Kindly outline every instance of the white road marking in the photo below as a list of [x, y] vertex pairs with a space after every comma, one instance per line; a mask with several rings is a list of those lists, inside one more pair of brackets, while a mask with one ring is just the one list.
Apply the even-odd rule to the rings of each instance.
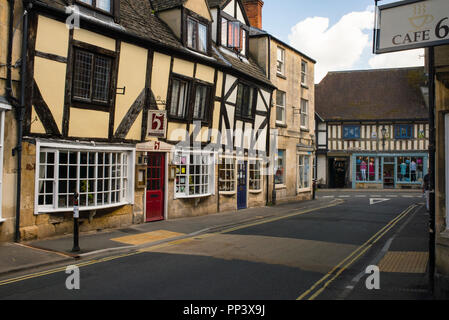
[[384, 202], [391, 200], [392, 199], [382, 198], [370, 198], [370, 205], [373, 205]]

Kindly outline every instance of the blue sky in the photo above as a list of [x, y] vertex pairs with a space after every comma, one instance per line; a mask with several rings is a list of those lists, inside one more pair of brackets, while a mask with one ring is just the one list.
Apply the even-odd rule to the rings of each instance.
[[[264, 0], [263, 17], [263, 29], [285, 42], [293, 46], [317, 60], [316, 83], [329, 71], [397, 67], [402, 67], [423, 64], [422, 50], [374, 56], [372, 52], [372, 27], [374, 19], [373, 12], [374, 0], [319, 0], [313, 1], [307, 0]], [[395, 0], [383, 0], [381, 5]]]

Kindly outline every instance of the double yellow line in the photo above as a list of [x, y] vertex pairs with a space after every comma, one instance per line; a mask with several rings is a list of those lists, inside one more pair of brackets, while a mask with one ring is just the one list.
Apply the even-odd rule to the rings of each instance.
[[[6, 285], [12, 283], [26, 280], [52, 274], [65, 271], [68, 266], [64, 266], [58, 268], [21, 276], [0, 281], [0, 286]], [[74, 264], [72, 265], [79, 267], [79, 268], [94, 264], [96, 264], [113, 260], [134, 255], [141, 253], [139, 252], [134, 252], [126, 254], [111, 257], [107, 257], [102, 259], [98, 259], [87, 261], [82, 263]]]
[[[226, 229], [219, 232], [190, 237], [172, 241], [140, 250], [135, 252], [98, 259], [88, 261], [76, 264], [72, 264], [80, 268], [91, 265], [105, 262], [139, 254], [146, 252], [150, 252], [164, 247], [177, 245], [185, 242], [192, 241], [192, 239], [204, 239], [215, 235], [229, 233], [241, 229], [285, 219], [323, 209], [336, 206], [344, 202], [345, 201], [336, 201], [324, 206], [302, 210], [288, 215], [266, 219], [260, 221]], [[21, 276], [0, 281], [0, 286], [43, 276], [65, 271], [68, 266], [64, 266], [53, 269]]]
[[322, 278], [313, 285], [313, 286], [298, 297], [297, 300], [314, 300], [344, 271], [362, 256], [376, 243], [399, 222], [408, 215], [411, 211], [415, 209], [419, 205], [414, 204], [401, 213], [375, 234], [368, 240], [362, 245], [353, 252], [337, 265]]

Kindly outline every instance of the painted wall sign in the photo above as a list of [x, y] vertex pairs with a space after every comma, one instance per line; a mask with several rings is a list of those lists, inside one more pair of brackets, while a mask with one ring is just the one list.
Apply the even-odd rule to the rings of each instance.
[[399, 51], [440, 45], [444, 43], [449, 43], [449, 1], [445, 0], [406, 0], [384, 5], [378, 7], [376, 22], [375, 53], [381, 53]]
[[149, 121], [148, 126], [148, 136], [151, 137], [160, 137], [165, 138], [166, 136], [167, 122], [167, 113], [166, 111], [154, 110], [149, 110], [148, 121]]

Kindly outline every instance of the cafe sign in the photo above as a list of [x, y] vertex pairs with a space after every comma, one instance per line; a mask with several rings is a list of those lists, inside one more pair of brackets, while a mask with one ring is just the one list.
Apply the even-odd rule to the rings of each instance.
[[429, 47], [449, 43], [449, 0], [408, 0], [388, 4], [377, 7], [376, 16], [374, 51], [376, 53], [382, 53]]

